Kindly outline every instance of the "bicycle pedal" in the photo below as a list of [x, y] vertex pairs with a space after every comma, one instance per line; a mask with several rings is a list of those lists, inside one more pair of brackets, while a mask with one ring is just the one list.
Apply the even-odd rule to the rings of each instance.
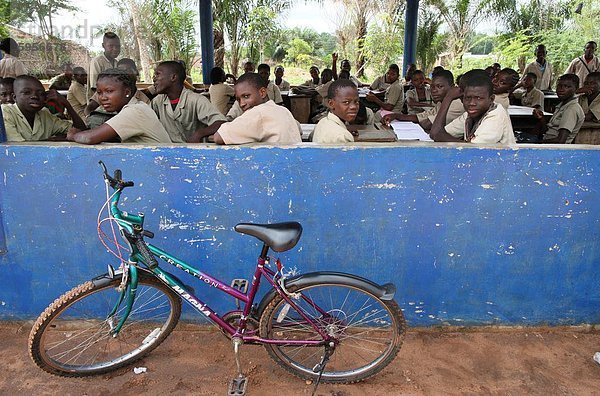
[[[233, 279], [230, 286], [235, 289], [236, 289], [242, 293], [246, 293], [248, 288], [249, 283], [247, 279], [237, 278], [239, 279]], [[240, 309], [240, 301], [237, 299], [235, 299], [235, 303], [238, 310]]]
[[246, 376], [238, 376], [230, 381], [228, 391], [228, 396], [245, 396], [246, 394], [247, 385], [248, 381]]

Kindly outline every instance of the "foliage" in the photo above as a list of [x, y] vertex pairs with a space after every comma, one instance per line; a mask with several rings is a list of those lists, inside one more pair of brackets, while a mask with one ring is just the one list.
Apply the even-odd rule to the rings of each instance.
[[290, 41], [287, 51], [286, 61], [290, 62], [299, 66], [305, 66], [307, 65], [302, 63], [310, 59], [310, 56], [313, 52], [313, 47], [309, 43], [304, 40], [300, 38], [295, 38]]
[[481, 55], [486, 55], [491, 53], [494, 49], [496, 45], [496, 37], [481, 33], [475, 33], [470, 40], [472, 43], [468, 51], [472, 54]]
[[245, 30], [245, 34], [248, 38], [249, 42], [253, 48], [254, 43], [258, 44], [259, 55], [258, 59], [260, 63], [264, 63], [265, 44], [269, 37], [276, 36], [278, 35], [280, 29], [276, 21], [277, 16], [275, 12], [266, 6], [257, 6], [251, 10]]
[[372, 67], [377, 75], [384, 74], [391, 63], [399, 63], [402, 57], [403, 45], [403, 24], [396, 25], [389, 14], [381, 14], [376, 17], [376, 22], [370, 25], [364, 44], [364, 53], [368, 65]]
[[432, 7], [420, 7], [421, 14], [427, 12], [429, 18], [420, 18], [417, 29], [417, 37], [416, 50], [417, 66], [426, 73], [431, 70], [436, 62], [437, 56], [442, 51], [446, 44], [447, 36], [439, 33], [440, 28], [443, 22], [441, 15]]
[[[53, 23], [53, 17], [58, 13], [66, 11], [71, 12], [77, 11], [79, 9], [72, 5], [69, 0], [8, 0], [8, 15], [6, 19], [10, 23], [20, 26], [26, 22], [35, 22], [39, 25], [43, 39], [50, 39], [56, 36], [56, 34]], [[6, 17], [6, 4], [2, 4], [1, 8]]]

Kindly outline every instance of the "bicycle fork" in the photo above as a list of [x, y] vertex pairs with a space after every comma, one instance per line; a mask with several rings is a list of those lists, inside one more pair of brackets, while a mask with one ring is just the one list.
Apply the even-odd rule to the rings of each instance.
[[[114, 307], [107, 317], [107, 320], [111, 328], [110, 332], [113, 337], [117, 337], [129, 315], [130, 315], [137, 291], [138, 281], [138, 273], [135, 265], [124, 265], [121, 284], [119, 285], [120, 293], [119, 297]], [[127, 300], [124, 312], [116, 326], [113, 327], [114, 323], [114, 317], [118, 312], [125, 297], [127, 295]], [[109, 265], [109, 273], [114, 276], [114, 270]]]

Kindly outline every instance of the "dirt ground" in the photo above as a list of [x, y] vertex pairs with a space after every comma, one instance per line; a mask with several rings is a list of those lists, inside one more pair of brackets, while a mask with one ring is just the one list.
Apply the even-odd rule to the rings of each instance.
[[[587, 328], [558, 328], [492, 329], [487, 328], [474, 330], [410, 330], [396, 360], [377, 376], [361, 383], [349, 385], [320, 384], [317, 394], [334, 396], [379, 395], [600, 395], [600, 365], [591, 358], [600, 348], [600, 331]], [[226, 395], [228, 380], [234, 376], [235, 364], [229, 341], [212, 327], [179, 326], [165, 342], [148, 356], [131, 366], [108, 375], [83, 378], [62, 378], [50, 375], [37, 368], [27, 354], [27, 338], [32, 323], [0, 323], [0, 349], [3, 363], [0, 372], [0, 395]], [[271, 361], [263, 348], [258, 346], [243, 346], [242, 361], [249, 373], [248, 395], [310, 395], [314, 386], [289, 374]], [[147, 367], [147, 373], [134, 374], [133, 367]]]

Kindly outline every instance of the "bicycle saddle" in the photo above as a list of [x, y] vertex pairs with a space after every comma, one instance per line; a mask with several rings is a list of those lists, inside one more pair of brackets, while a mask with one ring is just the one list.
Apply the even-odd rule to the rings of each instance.
[[302, 227], [300, 223], [296, 222], [282, 222], [284, 223], [266, 224], [238, 223], [234, 228], [237, 232], [253, 236], [257, 238], [263, 242], [273, 250], [277, 252], [283, 252], [292, 249], [297, 243], [302, 233]]

